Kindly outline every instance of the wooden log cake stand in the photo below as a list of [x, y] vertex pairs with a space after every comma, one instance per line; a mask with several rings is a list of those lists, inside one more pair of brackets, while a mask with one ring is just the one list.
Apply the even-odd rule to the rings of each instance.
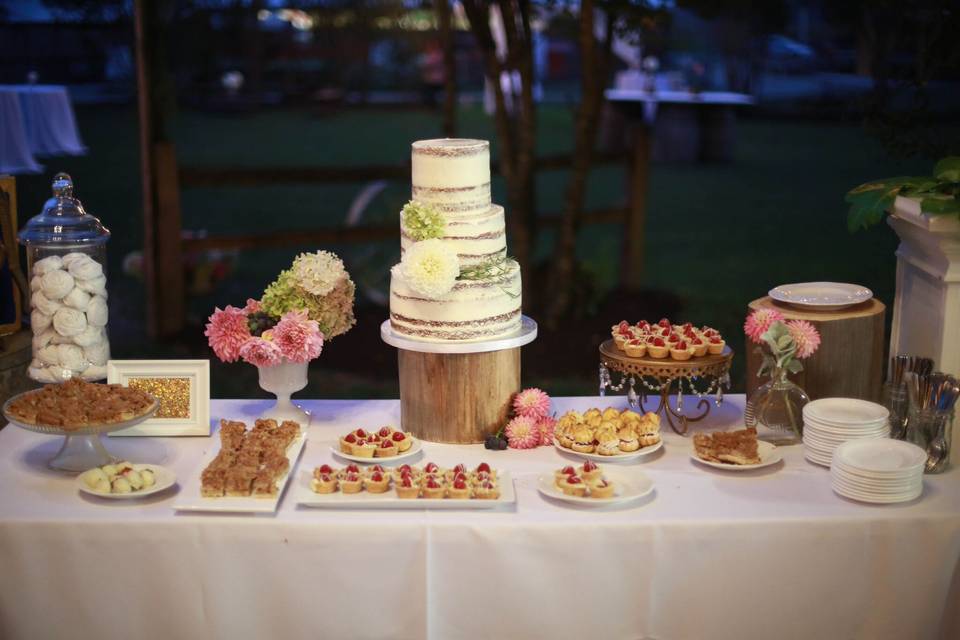
[[536, 338], [537, 323], [524, 316], [521, 330], [515, 335], [482, 342], [444, 343], [418, 341], [394, 333], [388, 320], [381, 325], [381, 339], [398, 349], [398, 359], [402, 428], [421, 440], [445, 443], [482, 443], [487, 436], [496, 432], [507, 422], [513, 397], [520, 390], [521, 360], [520, 347]]
[[[850, 397], [879, 402], [884, 364], [884, 331], [885, 305], [875, 298], [857, 305], [835, 311], [817, 311], [798, 308], [763, 297], [749, 303], [749, 312], [761, 308], [775, 308], [789, 320], [800, 319], [811, 322], [821, 334], [821, 344], [816, 353], [803, 362], [804, 371], [789, 377], [807, 392], [811, 399], [827, 397]], [[762, 360], [751, 342], [747, 344], [747, 369], [746, 390], [748, 397], [766, 380], [756, 377]]]

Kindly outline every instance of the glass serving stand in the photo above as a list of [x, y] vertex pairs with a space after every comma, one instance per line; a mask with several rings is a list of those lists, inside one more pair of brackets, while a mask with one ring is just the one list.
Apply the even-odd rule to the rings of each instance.
[[9, 423], [24, 429], [42, 434], [64, 436], [63, 442], [59, 450], [47, 463], [48, 467], [56, 470], [70, 472], [82, 472], [95, 467], [119, 461], [119, 459], [107, 452], [100, 435], [133, 426], [153, 417], [159, 407], [159, 401], [154, 399], [153, 404], [147, 412], [126, 421], [104, 424], [88, 425], [74, 429], [68, 429], [61, 426], [34, 424], [21, 421], [9, 413], [9, 406], [19, 398], [35, 391], [29, 391], [12, 397], [4, 403], [2, 413]]
[[[712, 395], [717, 406], [722, 403], [724, 388], [730, 388], [729, 372], [733, 357], [732, 349], [725, 346], [721, 354], [695, 357], [685, 361], [674, 360], [670, 358], [632, 357], [619, 350], [611, 338], [600, 344], [599, 394], [604, 397], [608, 389], [617, 393], [627, 387], [627, 398], [630, 406], [646, 411], [647, 391], [652, 392], [660, 398], [654, 413], [664, 416], [672, 429], [681, 436], [687, 434], [689, 423], [701, 420], [710, 412], [710, 404], [707, 398]], [[688, 393], [697, 396], [696, 410], [700, 413], [689, 413], [684, 410], [684, 390]], [[620, 383], [614, 384], [610, 371], [621, 373]], [[675, 406], [670, 404], [671, 393], [676, 393]]]

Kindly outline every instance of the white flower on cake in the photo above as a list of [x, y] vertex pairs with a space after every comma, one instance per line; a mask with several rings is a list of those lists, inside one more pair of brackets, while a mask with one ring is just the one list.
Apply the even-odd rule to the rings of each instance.
[[411, 289], [430, 299], [436, 299], [450, 292], [453, 288], [460, 273], [459, 257], [439, 239], [430, 239], [414, 244], [406, 250], [399, 266], [400, 274]]
[[294, 274], [300, 286], [309, 293], [319, 296], [323, 296], [330, 292], [339, 281], [347, 275], [342, 260], [333, 253], [326, 251], [319, 251], [315, 253], [303, 253], [296, 258], [293, 265]]

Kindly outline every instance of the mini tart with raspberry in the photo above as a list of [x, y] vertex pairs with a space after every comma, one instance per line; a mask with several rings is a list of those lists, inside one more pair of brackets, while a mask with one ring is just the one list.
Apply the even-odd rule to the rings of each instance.
[[429, 474], [440, 475], [442, 476], [445, 471], [436, 464], [437, 463], [429, 462], [424, 465], [423, 470], [423, 474], [427, 475]]
[[467, 481], [465, 474], [459, 474], [449, 485], [447, 491], [447, 497], [453, 499], [470, 499], [470, 487]]
[[627, 341], [623, 350], [624, 350], [627, 356], [632, 357], [642, 357], [646, 354], [647, 348], [646, 342], [638, 337]]
[[712, 355], [718, 355], [722, 353], [725, 345], [725, 342], [719, 335], [714, 337], [708, 338], [707, 343], [708, 353]]
[[345, 436], [341, 437], [339, 441], [340, 451], [345, 454], [352, 455], [353, 446], [357, 443], [358, 439], [356, 435], [352, 432]]
[[693, 356], [694, 350], [686, 341], [681, 340], [670, 347], [670, 355], [673, 360], [682, 361], [688, 360]]
[[463, 463], [459, 463], [452, 468], [444, 471], [443, 476], [446, 482], [452, 482], [456, 476], [466, 476], [468, 472], [466, 467]]
[[394, 430], [390, 425], [385, 425], [375, 432], [377, 437], [381, 440], [390, 438], [394, 432]]
[[405, 475], [411, 476], [415, 482], [419, 480], [421, 474], [419, 470], [408, 464], [404, 464], [390, 470], [390, 474], [395, 483], [396, 481]]
[[394, 487], [399, 498], [404, 499], [414, 499], [419, 497], [420, 493], [420, 487], [418, 483], [411, 474], [406, 474], [394, 480]]
[[315, 470], [313, 479], [311, 477], [310, 487], [315, 493], [322, 494], [328, 494], [336, 492], [338, 487], [338, 482], [335, 475], [325, 473], [318, 475]]
[[587, 485], [581, 477], [577, 475], [572, 475], [565, 478], [559, 487], [564, 494], [582, 497], [586, 495], [587, 489]]
[[708, 347], [706, 342], [698, 336], [696, 336], [689, 339], [688, 342], [694, 353], [693, 352], [694, 357], [701, 357], [706, 355]]
[[391, 438], [385, 438], [381, 440], [375, 452], [375, 457], [382, 458], [394, 457], [399, 454], [399, 449]]
[[375, 443], [361, 438], [357, 440], [357, 443], [353, 445], [351, 455], [363, 458], [373, 458], [378, 447]]
[[421, 491], [424, 498], [433, 499], [444, 498], [446, 491], [443, 481], [440, 477], [433, 475], [426, 475], [421, 485]]
[[340, 480], [340, 488], [344, 494], [352, 494], [359, 493], [363, 488], [363, 481], [362, 477], [359, 473], [351, 472], [347, 472]]
[[411, 433], [400, 431], [394, 431], [391, 436], [391, 440], [396, 444], [399, 453], [403, 453], [410, 449], [413, 444], [413, 438]]
[[498, 499], [500, 496], [499, 485], [494, 481], [488, 480], [479, 484], [474, 487], [474, 497], [478, 499]]
[[560, 488], [562, 482], [569, 476], [578, 474], [577, 468], [571, 465], [568, 465], [559, 470], [555, 471], [555, 483], [558, 488]]
[[598, 478], [602, 477], [602, 472], [599, 466], [592, 461], [588, 460], [580, 467], [580, 476], [588, 483], [589, 483]]
[[608, 499], [613, 497], [615, 488], [612, 482], [601, 476], [594, 481], [589, 483], [589, 497], [597, 499]]
[[660, 359], [667, 357], [669, 354], [669, 348], [667, 345], [666, 340], [662, 337], [653, 337], [648, 340], [647, 349], [647, 353], [650, 357]]
[[313, 478], [319, 478], [323, 475], [330, 475], [336, 477], [340, 476], [336, 470], [328, 464], [324, 464], [314, 468], [313, 473]]
[[364, 488], [371, 493], [383, 493], [388, 490], [390, 481], [388, 476], [385, 472], [379, 471], [375, 471], [368, 476], [364, 481]]

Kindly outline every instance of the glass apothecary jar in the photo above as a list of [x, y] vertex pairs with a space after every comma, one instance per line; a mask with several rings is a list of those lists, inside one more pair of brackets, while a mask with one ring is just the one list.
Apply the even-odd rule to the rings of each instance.
[[109, 356], [106, 263], [106, 243], [111, 233], [96, 218], [86, 213], [81, 202], [73, 196], [73, 183], [69, 175], [61, 172], [54, 177], [52, 198], [48, 199], [41, 213], [29, 220], [19, 234], [19, 240], [26, 248], [30, 289], [30, 322], [33, 335], [32, 358], [27, 375], [40, 383], [60, 382], [76, 376], [88, 381], [104, 379]]

